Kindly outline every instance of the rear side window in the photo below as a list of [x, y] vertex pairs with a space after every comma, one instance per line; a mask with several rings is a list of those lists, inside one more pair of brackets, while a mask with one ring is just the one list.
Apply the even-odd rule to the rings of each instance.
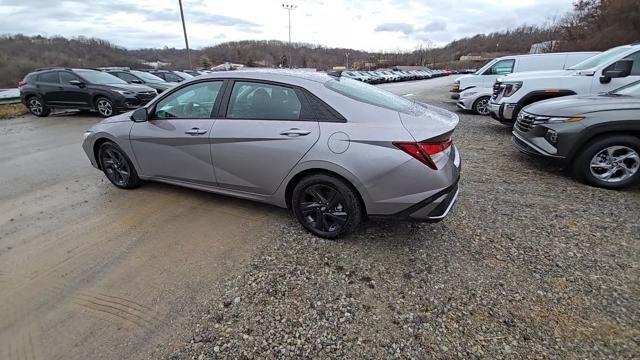
[[331, 90], [357, 101], [405, 113], [412, 114], [419, 110], [419, 106], [415, 105], [413, 102], [402, 97], [381, 89], [380, 88], [347, 78], [342, 77], [337, 80], [330, 80], [325, 83], [326, 87]]
[[42, 82], [51, 83], [59, 83], [59, 77], [58, 72], [53, 71], [55, 72], [49, 72], [40, 74], [38, 77], [38, 81]]
[[272, 84], [236, 81], [234, 85], [230, 98], [227, 113], [227, 118], [248, 119], [283, 120], [299, 120], [302, 106], [294, 90], [290, 88]]

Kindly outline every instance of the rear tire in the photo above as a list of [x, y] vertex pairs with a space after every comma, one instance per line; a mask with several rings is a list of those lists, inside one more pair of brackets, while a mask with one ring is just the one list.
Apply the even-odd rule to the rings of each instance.
[[27, 101], [27, 107], [30, 112], [35, 116], [40, 117], [47, 117], [50, 113], [50, 107], [46, 106], [43, 100], [37, 96], [33, 96], [29, 98], [28, 97]]
[[98, 160], [100, 163], [101, 168], [111, 183], [117, 187], [124, 189], [131, 189], [139, 186], [141, 183], [135, 168], [130, 160], [124, 152], [113, 142], [107, 141], [100, 146], [98, 153]]
[[99, 115], [105, 118], [112, 116], [116, 114], [112, 101], [106, 97], [98, 97], [100, 98], [96, 99], [95, 106], [96, 110], [98, 111]]
[[297, 183], [292, 193], [291, 206], [298, 221], [311, 233], [322, 238], [335, 239], [352, 233], [359, 224], [364, 214], [364, 210], [357, 193], [349, 184], [342, 180], [332, 176], [321, 174], [306, 176]]
[[490, 114], [490, 109], [489, 105], [490, 97], [488, 96], [482, 96], [475, 101], [472, 106], [473, 111], [478, 114], [484, 116], [486, 116]]
[[611, 189], [621, 189], [636, 184], [640, 182], [640, 139], [636, 137], [627, 135], [611, 135], [594, 140], [587, 144], [574, 161], [573, 168], [573, 172], [576, 177], [583, 182], [589, 185]]

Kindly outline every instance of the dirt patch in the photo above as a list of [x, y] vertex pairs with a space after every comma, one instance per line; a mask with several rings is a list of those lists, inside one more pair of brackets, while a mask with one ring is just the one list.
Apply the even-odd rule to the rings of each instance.
[[0, 119], [8, 119], [17, 117], [28, 113], [28, 109], [21, 103], [15, 104], [0, 104]]

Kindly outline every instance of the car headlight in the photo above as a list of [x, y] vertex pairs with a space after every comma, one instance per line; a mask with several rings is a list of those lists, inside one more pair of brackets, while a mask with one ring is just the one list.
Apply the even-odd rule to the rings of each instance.
[[562, 123], [575, 122], [580, 121], [584, 119], [584, 116], [576, 116], [572, 117], [553, 117], [549, 118], [547, 122], [550, 123]]
[[516, 93], [522, 86], [522, 82], [513, 82], [509, 83], [505, 82], [501, 84], [503, 85], [505, 89], [503, 95], [504, 97], [508, 97]]
[[125, 90], [113, 90], [113, 91], [118, 93], [122, 95], [128, 96], [129, 95], [134, 95], [135, 93], [131, 91]]

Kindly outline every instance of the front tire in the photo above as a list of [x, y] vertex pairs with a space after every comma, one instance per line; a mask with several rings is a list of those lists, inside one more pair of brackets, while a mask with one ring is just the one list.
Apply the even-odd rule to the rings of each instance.
[[311, 233], [322, 238], [335, 239], [353, 232], [360, 222], [364, 214], [364, 209], [355, 190], [344, 181], [332, 176], [321, 174], [316, 174], [304, 178], [296, 184], [292, 194], [291, 204], [294, 214], [300, 223]]
[[115, 115], [115, 112], [113, 102], [109, 99], [105, 97], [98, 97], [100, 98], [96, 99], [95, 106], [96, 110], [98, 111], [99, 115], [105, 118]]
[[636, 184], [640, 181], [640, 139], [634, 136], [622, 135], [614, 135], [598, 139], [589, 143], [575, 160], [573, 167], [573, 172], [575, 176], [583, 182], [589, 185], [611, 189], [621, 189]]
[[489, 104], [490, 98], [489, 96], [482, 96], [475, 101], [472, 106], [473, 111], [480, 115], [485, 116], [489, 115], [490, 113], [490, 108]]
[[123, 189], [131, 189], [139, 186], [141, 183], [135, 168], [130, 160], [127, 156], [115, 143], [109, 141], [102, 144], [99, 149], [98, 154], [101, 168], [111, 183], [116, 186]]
[[38, 117], [47, 117], [50, 113], [50, 107], [46, 106], [42, 99], [36, 96], [33, 96], [27, 99], [27, 107], [30, 112], [34, 115]]

